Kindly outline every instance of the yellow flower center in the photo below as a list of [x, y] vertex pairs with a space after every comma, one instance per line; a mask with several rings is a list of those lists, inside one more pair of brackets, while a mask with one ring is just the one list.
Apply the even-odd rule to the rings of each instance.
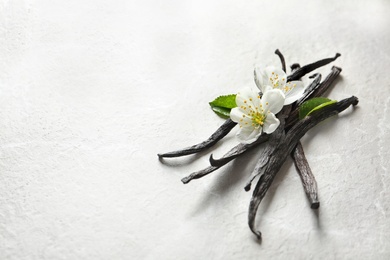
[[255, 126], [263, 126], [266, 116], [265, 114], [258, 112], [256, 112], [251, 115], [252, 119], [252, 125]]

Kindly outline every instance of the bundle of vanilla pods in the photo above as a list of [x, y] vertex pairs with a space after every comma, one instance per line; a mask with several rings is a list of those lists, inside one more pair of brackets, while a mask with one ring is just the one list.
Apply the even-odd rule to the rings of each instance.
[[[330, 87], [341, 72], [341, 68], [333, 66], [328, 76], [321, 83], [321, 74], [315, 74], [309, 77], [314, 79], [306, 89], [302, 97], [291, 105], [287, 105], [279, 112], [277, 116], [280, 122], [279, 127], [271, 134], [267, 134], [263, 133], [255, 142], [248, 144], [241, 143], [234, 147], [219, 159], [215, 159], [211, 154], [210, 159], [210, 166], [193, 173], [182, 179], [183, 184], [188, 184], [191, 180], [203, 177], [213, 172], [238, 157], [242, 155], [247, 151], [261, 145], [266, 145], [262, 155], [256, 165], [245, 188], [246, 192], [250, 190], [252, 181], [258, 176], [260, 176], [254, 189], [252, 197], [250, 202], [248, 216], [248, 223], [252, 232], [261, 240], [261, 232], [255, 229], [255, 223], [256, 213], [261, 201], [270, 187], [272, 182], [286, 160], [291, 155], [310, 203], [312, 209], [318, 209], [320, 204], [318, 198], [317, 183], [305, 156], [300, 140], [305, 134], [309, 130], [320, 122], [345, 110], [350, 106], [356, 106], [358, 103], [358, 98], [353, 96], [334, 103], [317, 110], [302, 119], [298, 117], [299, 111], [299, 107], [306, 101], [313, 98], [322, 96]], [[200, 152], [210, 148], [230, 132], [236, 124], [231, 119], [227, 119], [207, 140], [198, 144], [173, 152], [158, 154], [160, 159], [170, 157], [178, 157]], [[292, 72], [287, 78], [287, 82], [297, 80], [318, 68], [334, 61], [341, 55], [337, 53], [334, 57], [321, 60], [301, 67], [296, 63], [290, 66]], [[274, 51], [279, 57], [281, 61], [283, 70], [286, 71], [285, 59], [279, 50]]]

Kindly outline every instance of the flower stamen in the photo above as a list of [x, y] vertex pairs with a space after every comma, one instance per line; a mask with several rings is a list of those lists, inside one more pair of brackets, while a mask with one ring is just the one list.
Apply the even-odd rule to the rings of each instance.
[[257, 127], [258, 126], [263, 126], [264, 124], [265, 118], [266, 120], [266, 115], [265, 115], [262, 113], [256, 112], [256, 113], [252, 115], [252, 120], [253, 124], [252, 125]]

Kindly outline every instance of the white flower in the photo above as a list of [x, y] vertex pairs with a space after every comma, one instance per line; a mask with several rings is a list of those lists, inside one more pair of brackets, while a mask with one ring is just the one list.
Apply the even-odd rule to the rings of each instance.
[[269, 66], [264, 69], [259, 69], [259, 68], [255, 70], [255, 80], [256, 84], [263, 94], [270, 89], [280, 89], [285, 95], [285, 101], [284, 105], [290, 104], [294, 102], [300, 98], [304, 92], [304, 85], [302, 81], [291, 81], [286, 83], [287, 79], [287, 75], [282, 69], [273, 67], [274, 66]]
[[246, 88], [237, 93], [236, 100], [237, 107], [233, 108], [230, 113], [230, 116], [233, 121], [239, 124], [240, 128], [237, 134], [238, 139], [243, 143], [251, 143], [257, 140], [263, 131], [268, 134], [273, 132], [276, 130], [280, 123], [275, 115], [283, 108], [285, 97], [282, 91], [278, 89], [271, 89], [264, 93], [262, 97], [255, 91], [249, 88]]

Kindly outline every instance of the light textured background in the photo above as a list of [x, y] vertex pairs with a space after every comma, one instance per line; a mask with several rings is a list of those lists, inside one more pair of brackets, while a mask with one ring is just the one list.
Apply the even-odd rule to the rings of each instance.
[[[380, 1], [260, 1], [177, 1], [29, 0], [0, 0], [0, 259], [386, 259], [390, 258], [389, 184], [390, 108], [390, 1]], [[289, 65], [294, 62], [305, 64], [340, 52], [343, 56], [334, 64], [343, 68], [342, 77], [328, 94], [329, 98], [340, 99], [355, 95], [360, 99], [359, 106], [325, 122], [308, 133], [303, 140], [307, 156], [319, 185], [321, 207], [317, 215], [310, 208], [291, 160], [286, 162], [259, 210], [257, 225], [263, 233], [263, 243], [259, 245], [247, 225], [247, 211], [251, 194], [244, 191], [243, 187], [259, 155], [256, 150], [203, 179], [184, 185], [179, 180], [190, 173], [207, 166], [209, 153], [220, 156], [237, 143], [233, 133], [207, 153], [159, 162], [156, 154], [196, 143], [208, 137], [223, 121], [210, 111], [207, 102], [221, 94], [232, 93], [252, 83], [254, 64], [280, 64], [273, 52], [277, 47], [283, 52]], [[325, 76], [332, 65], [319, 70]]]

